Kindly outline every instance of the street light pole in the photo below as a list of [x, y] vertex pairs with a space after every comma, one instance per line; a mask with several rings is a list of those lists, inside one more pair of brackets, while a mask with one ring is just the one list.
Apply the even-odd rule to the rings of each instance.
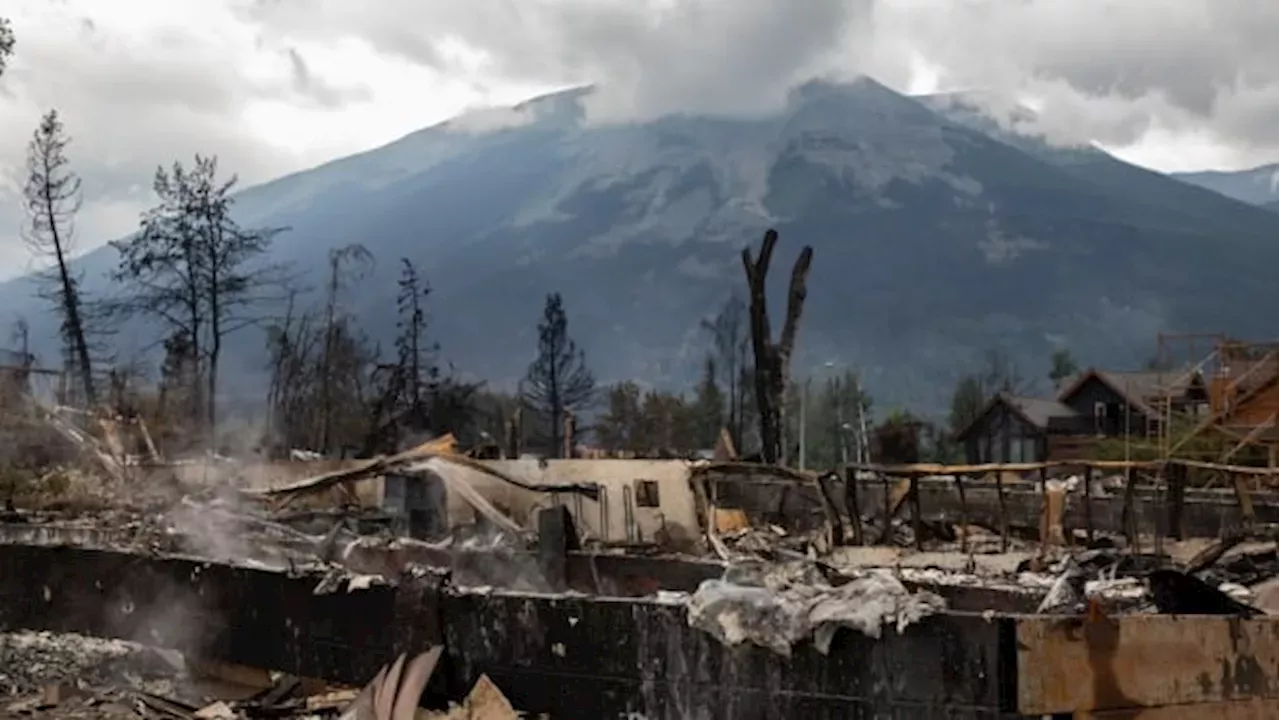
[[846, 424], [844, 420], [844, 401], [843, 384], [838, 376], [834, 383], [834, 389], [836, 401], [836, 438], [839, 448], [839, 455], [842, 469], [848, 465], [848, 457], [846, 437]]
[[806, 452], [807, 448], [806, 439], [807, 410], [811, 379], [806, 377], [802, 387], [799, 406], [798, 441], [799, 439], [798, 460], [798, 467], [801, 471], [806, 469]]
[[857, 460], [859, 464], [868, 463], [870, 460], [867, 445], [867, 438], [866, 417], [864, 411], [864, 405], [860, 380], [855, 375], [855, 390], [857, 421], [858, 425], [857, 430], [857, 443], [856, 450]]

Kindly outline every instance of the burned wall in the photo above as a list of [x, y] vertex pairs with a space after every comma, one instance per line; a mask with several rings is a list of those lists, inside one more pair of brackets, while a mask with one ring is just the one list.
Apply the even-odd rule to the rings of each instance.
[[1002, 675], [1001, 623], [960, 615], [935, 616], [876, 640], [851, 631], [841, 631], [826, 657], [807, 645], [797, 646], [789, 659], [757, 647], [728, 648], [704, 632], [688, 626], [684, 606], [654, 602], [555, 597], [458, 594], [446, 591], [442, 600], [453, 679], [468, 687], [482, 672], [490, 676], [519, 709], [562, 717], [618, 717], [736, 719], [791, 717], [855, 717], [888, 714], [898, 717], [997, 716], [1001, 703], [999, 680]]
[[[530, 528], [535, 511], [558, 503], [569, 509], [578, 527], [596, 538], [612, 543], [634, 543], [672, 541], [677, 545], [697, 537], [699, 532], [693, 496], [689, 486], [690, 464], [682, 460], [562, 459], [558, 460], [491, 460], [482, 462], [498, 472], [530, 485], [593, 483], [601, 488], [599, 501], [571, 494], [548, 494], [528, 491], [479, 472], [460, 467], [456, 471], [460, 477], [520, 524]], [[476, 511], [458, 493], [449, 493], [448, 504], [450, 521], [455, 524], [476, 522]]]
[[440, 639], [435, 603], [437, 576], [425, 575], [416, 586], [401, 588], [377, 584], [358, 590], [340, 584], [333, 593], [314, 593], [323, 573], [300, 573], [296, 575], [175, 558], [160, 558], [103, 550], [0, 544], [0, 630], [37, 629], [117, 638], [191, 653], [208, 658], [355, 683], [367, 681], [394, 653], [431, 646]]
[[419, 651], [443, 642], [447, 649], [437, 682], [449, 697], [461, 698], [481, 673], [488, 674], [519, 709], [560, 718], [639, 716], [650, 718], [860, 717], [888, 711], [899, 717], [998, 717], [1011, 701], [1012, 649], [1005, 621], [953, 614], [934, 616], [877, 640], [843, 630], [825, 657], [805, 643], [788, 659], [756, 647], [729, 648], [688, 625], [684, 606], [662, 602], [494, 592], [472, 593], [445, 585], [434, 575], [403, 576], [398, 586], [337, 587], [317, 595], [318, 574], [286, 574], [177, 559], [82, 549], [0, 546], [0, 629], [47, 629], [129, 639], [190, 652], [212, 659], [352, 683], [364, 682], [397, 653]]
[[[713, 472], [706, 475], [712, 498], [717, 508], [742, 510], [752, 525], [774, 524], [790, 532], [808, 532], [823, 526], [827, 519], [823, 497], [814, 482], [802, 482], [789, 478], [763, 474]], [[843, 482], [827, 482], [825, 486], [832, 503], [841, 512], [845, 512]]]

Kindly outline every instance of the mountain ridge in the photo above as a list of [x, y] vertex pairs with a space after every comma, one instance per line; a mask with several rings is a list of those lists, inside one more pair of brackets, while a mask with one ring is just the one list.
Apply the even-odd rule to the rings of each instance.
[[[580, 88], [536, 98], [509, 109], [516, 117], [484, 117], [498, 128], [478, 131], [455, 119], [416, 131], [375, 149], [245, 189], [237, 197], [237, 217], [246, 225], [290, 225], [273, 247], [273, 259], [316, 274], [329, 247], [364, 241], [380, 260], [376, 273], [352, 297], [352, 310], [376, 339], [389, 339], [390, 273], [400, 255], [418, 262], [432, 286], [433, 330], [447, 357], [476, 375], [509, 384], [532, 358], [537, 312], [547, 292], [563, 293], [572, 333], [603, 381], [636, 378], [671, 387], [691, 380], [708, 343], [699, 323], [744, 282], [737, 252], [773, 225], [782, 234], [769, 288], [777, 308], [791, 259], [804, 243], [816, 248], [796, 366], [800, 374], [831, 361], [863, 367], [869, 387], [887, 403], [937, 411], [955, 378], [974, 368], [987, 348], [1004, 347], [1034, 376], [1056, 344], [1065, 341], [1085, 364], [1136, 365], [1146, 359], [1158, 330], [1275, 332], [1275, 282], [1258, 269], [1275, 266], [1274, 215], [1104, 156], [1040, 152], [983, 132], [868, 79], [848, 84], [811, 83], [796, 89], [784, 110], [771, 117], [746, 120], [684, 116], [613, 126], [583, 126]], [[0, 301], [6, 308], [31, 308], [11, 282], [0, 284]], [[247, 370], [262, 338], [240, 337], [236, 355]], [[100, 250], [84, 267], [110, 267], [109, 250]], [[1219, 289], [1208, 301], [1191, 298], [1206, 287]], [[86, 273], [86, 288], [103, 288]]]
[[1171, 175], [1182, 181], [1217, 193], [1248, 204], [1274, 209], [1277, 203], [1278, 191], [1277, 179], [1280, 174], [1280, 164], [1271, 163], [1237, 171], [1209, 171], [1174, 173]]

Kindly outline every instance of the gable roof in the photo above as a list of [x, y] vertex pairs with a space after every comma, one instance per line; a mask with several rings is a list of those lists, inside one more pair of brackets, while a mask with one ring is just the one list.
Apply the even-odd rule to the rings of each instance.
[[1009, 408], [1014, 414], [1029, 424], [1041, 430], [1047, 430], [1052, 418], [1073, 418], [1079, 416], [1076, 411], [1055, 399], [1021, 396], [1016, 396], [1000, 391], [992, 397], [968, 424], [954, 434], [955, 439], [962, 439], [975, 429], [988, 415], [995, 406], [1002, 404]]
[[1203, 387], [1204, 383], [1203, 378], [1198, 371], [1191, 369], [1182, 370], [1125, 372], [1099, 371], [1120, 388], [1127, 388], [1130, 393], [1144, 399], [1158, 397], [1168, 394], [1176, 396], [1184, 395], [1196, 385]]
[[1106, 371], [1090, 368], [1067, 382], [1058, 395], [1058, 400], [1064, 402], [1074, 395], [1092, 379], [1096, 379], [1133, 407], [1146, 414], [1157, 414], [1148, 402], [1170, 393], [1176, 397], [1184, 395], [1194, 386], [1205, 387], [1202, 375], [1195, 370], [1148, 371], [1128, 372]]
[[1047, 398], [1012, 396], [1006, 396], [1006, 400], [1031, 424], [1043, 429], [1048, 428], [1050, 420], [1054, 418], [1067, 418], [1078, 417], [1078, 412], [1053, 398]]

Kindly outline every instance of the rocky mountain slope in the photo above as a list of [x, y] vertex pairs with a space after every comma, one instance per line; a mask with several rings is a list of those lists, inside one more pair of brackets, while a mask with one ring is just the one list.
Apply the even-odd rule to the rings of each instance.
[[1276, 209], [1278, 189], [1277, 182], [1280, 166], [1274, 163], [1242, 171], [1215, 171], [1180, 173], [1174, 173], [1173, 177], [1185, 182], [1204, 188], [1246, 203]]
[[[1045, 374], [1050, 349], [1064, 343], [1085, 363], [1131, 366], [1149, 357], [1158, 331], [1223, 331], [1254, 337], [1274, 335], [1277, 323], [1275, 215], [1130, 165], [1095, 150], [1060, 150], [1022, 140], [864, 79], [847, 85], [811, 84], [798, 89], [783, 112], [752, 120], [678, 116], [641, 124], [593, 127], [583, 123], [579, 90], [533, 100], [517, 108], [477, 113], [411, 134], [384, 147], [248, 189], [238, 199], [242, 222], [291, 226], [275, 243], [274, 259], [319, 276], [328, 248], [358, 241], [380, 258], [377, 274], [352, 294], [366, 329], [385, 340], [394, 332], [394, 277], [400, 255], [418, 262], [433, 285], [433, 326], [449, 360], [475, 375], [513, 383], [531, 359], [544, 294], [563, 293], [573, 334], [604, 381], [629, 377], [671, 386], [692, 379], [708, 343], [698, 324], [731, 292], [745, 286], [738, 251], [772, 225], [782, 234], [773, 272], [778, 308], [790, 263], [803, 243], [816, 248], [796, 372], [833, 362], [862, 366], [878, 402], [938, 410], [956, 377], [976, 366], [988, 348], [1003, 347], [1035, 378]], [[39, 319], [27, 284], [0, 284], [0, 307]], [[86, 286], [102, 286], [112, 253], [106, 248], [85, 257]], [[249, 332], [237, 342], [242, 369], [260, 368], [261, 337]]]

